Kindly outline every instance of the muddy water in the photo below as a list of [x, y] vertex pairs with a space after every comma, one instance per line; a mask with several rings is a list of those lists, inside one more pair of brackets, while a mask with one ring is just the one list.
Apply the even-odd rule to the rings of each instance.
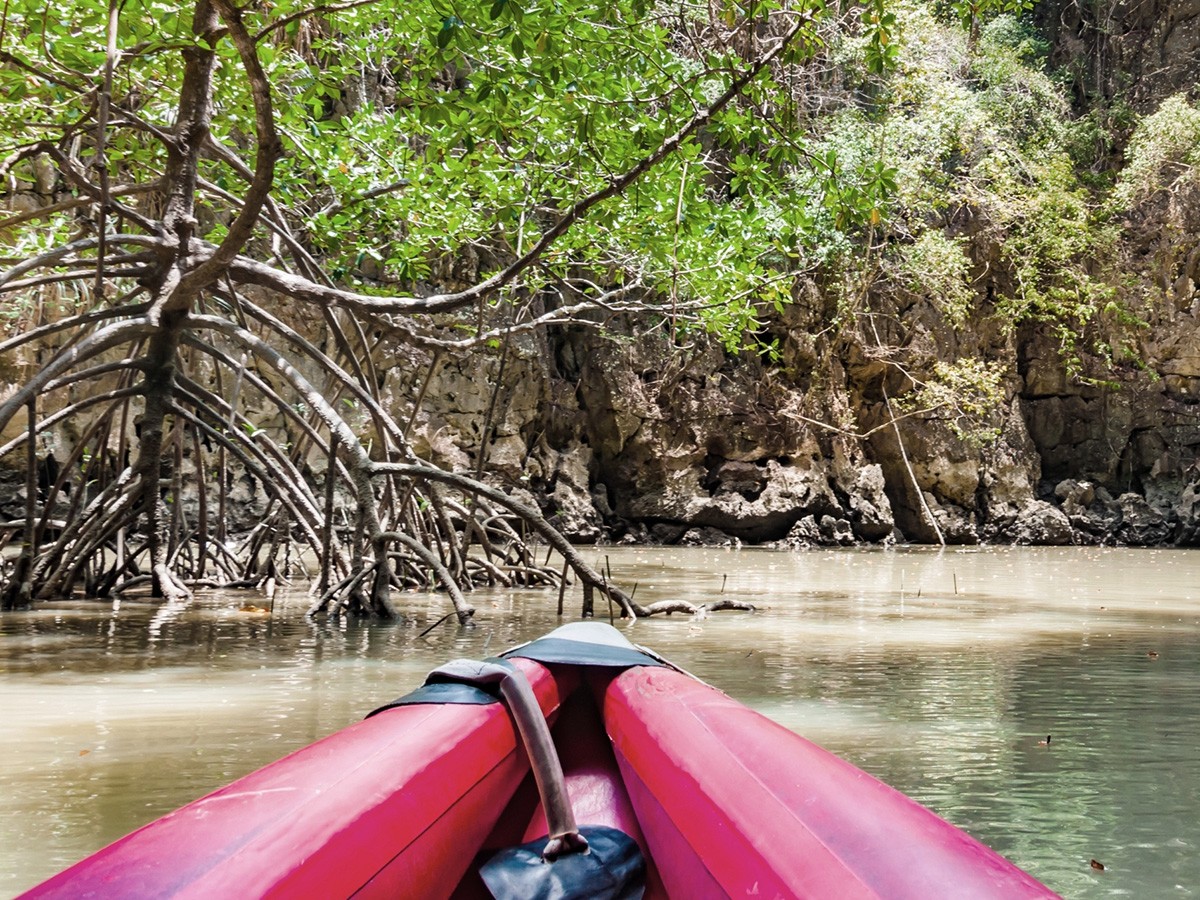
[[[722, 592], [766, 607], [755, 614], [725, 612], [700, 620], [676, 616], [629, 625], [629, 636], [910, 794], [1071, 897], [1167, 897], [1200, 894], [1200, 555], [1193, 551], [1003, 549], [806, 552], [627, 549], [606, 551], [616, 578], [636, 587], [638, 601], [680, 597], [698, 602]], [[241, 610], [245, 596], [217, 594], [184, 609], [69, 603], [0, 618], [0, 896], [10, 896], [154, 817], [360, 717], [364, 712], [417, 685], [427, 670], [448, 657], [488, 655], [557, 625], [551, 593], [476, 593], [479, 627], [463, 632], [449, 622], [420, 637], [447, 609], [442, 596], [406, 595], [407, 624], [325, 626], [304, 621], [305, 595], [279, 597], [272, 614]]]

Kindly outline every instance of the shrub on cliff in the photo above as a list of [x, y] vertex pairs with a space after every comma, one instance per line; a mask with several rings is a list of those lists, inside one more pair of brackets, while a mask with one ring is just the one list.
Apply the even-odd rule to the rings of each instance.
[[1127, 164], [1120, 174], [1118, 184], [1113, 196], [1114, 204], [1120, 208], [1128, 208], [1145, 199], [1157, 191], [1167, 189], [1184, 180], [1195, 183], [1200, 177], [1200, 105], [1190, 103], [1185, 94], [1176, 94], [1163, 101], [1157, 111], [1141, 120], [1136, 127], [1126, 150]]
[[[1009, 334], [1021, 323], [1040, 322], [1054, 331], [1068, 360], [1073, 360], [1091, 325], [1111, 303], [1112, 291], [1096, 262], [1114, 235], [1098, 214], [1099, 200], [1082, 181], [1072, 156], [1079, 129], [1062, 88], [1042, 71], [1039, 53], [1045, 50], [1015, 16], [1000, 16], [983, 27], [973, 53], [962, 30], [939, 19], [927, 4], [896, 3], [897, 67], [878, 84], [869, 103], [845, 107], [824, 119], [821, 147], [834, 148], [845, 160], [871, 160], [895, 173], [895, 189], [869, 244], [853, 243], [841, 260], [847, 323], [869, 296], [878, 312], [909, 309], [915, 301], [933, 305], [949, 330], [978, 330], [980, 318], [989, 318]], [[905, 344], [902, 335], [891, 335], [892, 345]], [[876, 338], [866, 329], [864, 339], [871, 344]], [[930, 364], [925, 374], [936, 377]]]

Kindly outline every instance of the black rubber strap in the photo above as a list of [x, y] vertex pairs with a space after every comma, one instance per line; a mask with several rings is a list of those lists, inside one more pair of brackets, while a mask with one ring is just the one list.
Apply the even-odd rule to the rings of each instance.
[[[508, 651], [499, 658], [490, 658], [484, 662], [498, 662], [507, 666], [503, 659], [521, 657], [547, 664], [587, 666], [622, 669], [638, 666], [670, 666], [670, 664], [635, 646], [612, 627], [602, 623], [580, 622], [561, 627], [549, 635]], [[499, 687], [494, 684], [465, 684], [459, 677], [437, 670], [429, 673], [424, 686], [372, 711], [367, 717], [397, 706], [424, 704], [484, 704], [499, 702]]]
[[388, 709], [403, 706], [427, 704], [443, 704], [482, 705], [500, 702], [497, 688], [495, 691], [468, 684], [448, 682], [435, 682], [426, 684], [415, 690], [371, 711], [365, 718], [369, 718]]

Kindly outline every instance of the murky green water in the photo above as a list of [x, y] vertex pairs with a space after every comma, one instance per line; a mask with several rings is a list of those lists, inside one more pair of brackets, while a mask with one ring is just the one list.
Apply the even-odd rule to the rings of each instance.
[[[720, 592], [764, 605], [756, 614], [725, 612], [699, 621], [677, 616], [630, 625], [629, 636], [906, 792], [1005, 854], [1067, 897], [1170, 897], [1200, 893], [1200, 555], [1194, 551], [1003, 549], [807, 552], [624, 549], [607, 551], [616, 578], [637, 586], [639, 602], [678, 596], [699, 602]], [[420, 637], [448, 608], [437, 594], [406, 597], [407, 624], [321, 626], [303, 620], [304, 594], [280, 598], [272, 615], [239, 611], [245, 596], [213, 596], [180, 611], [127, 602], [118, 609], [75, 602], [0, 618], [0, 896], [11, 896], [139, 825], [347, 723], [418, 684], [427, 670], [451, 656], [485, 656], [556, 626], [552, 593], [475, 594], [479, 627], [465, 632], [448, 623]]]

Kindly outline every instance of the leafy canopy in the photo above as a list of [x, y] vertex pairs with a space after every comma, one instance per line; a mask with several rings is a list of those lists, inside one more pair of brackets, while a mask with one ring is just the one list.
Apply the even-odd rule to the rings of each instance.
[[[523, 285], [529, 293], [552, 280], [586, 277], [608, 284], [641, 282], [736, 344], [761, 309], [789, 302], [792, 276], [821, 264], [825, 247], [880, 219], [895, 180], [878, 159], [810, 151], [809, 70], [839, 29], [861, 35], [877, 74], [894, 64], [894, 17], [879, 0], [838, 17], [816, 0], [793, 3], [648, 3], [644, 0], [491, 0], [453, 5], [437, 0], [400, 4], [342, 2], [315, 13], [294, 0], [245, 9], [243, 16], [272, 87], [277, 125], [287, 152], [277, 166], [273, 197], [300, 239], [338, 281], [365, 293], [411, 292], [447, 273], [475, 279], [529, 248], [559, 214], [644, 157], [715, 99], [758, 52], [799, 17], [807, 24], [784, 60], [766, 70], [729, 106], [625, 194], [603, 202], [567, 234]], [[48, 149], [77, 154], [82, 166], [105, 166], [116, 184], [145, 183], [166, 169], [166, 150], [158, 137], [174, 120], [183, 74], [181, 57], [194, 41], [190, 17], [172, 4], [130, 0], [119, 7], [112, 117], [101, 149], [89, 121], [100, 96], [108, 4], [84, 0], [52, 14], [31, 0], [10, 0], [0, 36], [0, 86], [10, 99], [0, 113], [12, 173], [31, 184]], [[232, 46], [220, 40], [213, 121], [216, 142], [248, 160], [254, 132], [254, 106]], [[245, 186], [246, 175], [218, 154], [208, 154], [202, 165], [201, 238], [218, 243]], [[9, 236], [10, 254], [17, 259], [68, 239], [77, 225], [71, 212]], [[462, 262], [479, 257], [480, 272]]]

